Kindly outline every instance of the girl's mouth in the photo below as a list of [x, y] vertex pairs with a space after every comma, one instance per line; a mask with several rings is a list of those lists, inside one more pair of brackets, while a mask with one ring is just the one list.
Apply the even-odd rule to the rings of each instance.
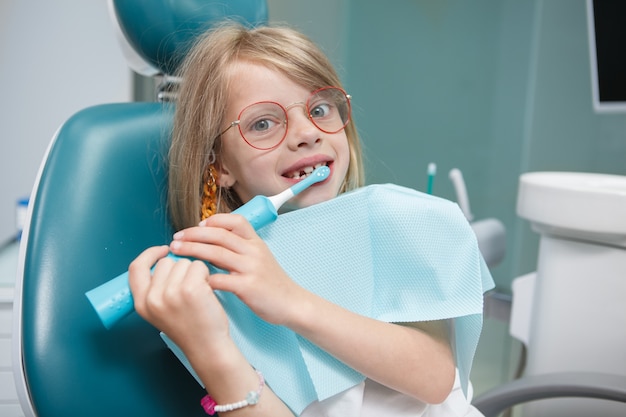
[[296, 180], [301, 180], [305, 178], [313, 172], [317, 168], [321, 166], [328, 166], [328, 162], [322, 162], [324, 163], [319, 163], [311, 166], [305, 167], [295, 171], [289, 172], [282, 175], [288, 178]]

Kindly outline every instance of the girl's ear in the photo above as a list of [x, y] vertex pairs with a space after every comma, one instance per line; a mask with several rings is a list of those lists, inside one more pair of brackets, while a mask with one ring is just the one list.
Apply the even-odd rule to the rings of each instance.
[[235, 184], [236, 180], [233, 176], [228, 169], [226, 165], [225, 166], [223, 162], [216, 167], [218, 173], [216, 182], [219, 187], [226, 188], [231, 188]]

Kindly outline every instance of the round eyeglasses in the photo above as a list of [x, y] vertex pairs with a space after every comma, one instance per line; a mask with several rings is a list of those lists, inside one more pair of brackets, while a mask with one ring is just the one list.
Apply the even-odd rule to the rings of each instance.
[[248, 145], [259, 150], [267, 150], [272, 149], [280, 145], [286, 137], [288, 128], [288, 110], [295, 106], [305, 106], [308, 119], [321, 131], [330, 134], [336, 133], [344, 129], [349, 122], [351, 113], [350, 97], [343, 89], [336, 87], [323, 87], [312, 92], [305, 102], [297, 102], [285, 107], [278, 103], [270, 101], [263, 101], [254, 103], [244, 108], [240, 113], [237, 120], [232, 122], [219, 136], [224, 135], [232, 126], [237, 126], [242, 137]]

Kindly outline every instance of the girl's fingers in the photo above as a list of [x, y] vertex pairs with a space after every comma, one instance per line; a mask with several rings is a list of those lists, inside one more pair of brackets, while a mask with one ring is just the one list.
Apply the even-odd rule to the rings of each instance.
[[165, 258], [169, 251], [169, 246], [156, 246], [147, 249], [140, 254], [129, 266], [129, 284], [132, 292], [135, 293], [137, 292], [144, 293], [150, 285], [151, 279], [151, 269], [159, 259]]
[[204, 241], [208, 239], [207, 243], [211, 243], [210, 241], [220, 230], [224, 231], [222, 235], [218, 235], [220, 240], [229, 234], [233, 236], [237, 236], [244, 239], [250, 239], [256, 237], [256, 233], [248, 221], [243, 216], [236, 214], [230, 214], [220, 213], [212, 216], [201, 222], [199, 226], [189, 228], [179, 232], [174, 235], [174, 240], [183, 240]]
[[229, 230], [241, 235], [243, 237], [250, 237], [255, 234], [253, 227], [251, 225], [242, 215], [229, 213], [222, 213], [211, 216], [200, 223], [200, 227], [218, 227]]
[[245, 248], [246, 242], [242, 241], [239, 245], [235, 246], [230, 249], [221, 245], [221, 242], [209, 243], [205, 242], [201, 243], [186, 241], [175, 241], [169, 246], [173, 254], [204, 260], [219, 268], [230, 270], [237, 265], [238, 260], [240, 260], [241, 253], [245, 253]]
[[203, 221], [201, 226], [185, 229], [175, 234], [174, 239], [170, 245], [170, 249], [175, 254], [205, 260], [219, 268], [230, 270], [236, 269], [241, 263], [241, 256], [255, 256], [260, 239], [250, 224], [241, 215], [225, 214], [217, 214]]
[[160, 299], [162, 294], [166, 293], [168, 288], [175, 288], [183, 279], [190, 261], [186, 259], [182, 259], [175, 261], [170, 258], [164, 258], [158, 261], [153, 271], [150, 292], [157, 295], [157, 298]]
[[168, 251], [168, 247], [165, 245], [157, 246], [151, 247], [143, 251], [130, 265], [140, 268], [150, 268], [160, 259], [167, 255]]
[[211, 288], [215, 290], [224, 291], [233, 293], [237, 294], [239, 280], [233, 279], [233, 277], [227, 274], [212, 274], [208, 277], [207, 281]]

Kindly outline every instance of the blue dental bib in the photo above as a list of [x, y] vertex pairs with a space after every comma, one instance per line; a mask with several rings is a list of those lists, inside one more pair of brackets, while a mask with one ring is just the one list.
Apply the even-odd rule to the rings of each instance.
[[[280, 215], [277, 221], [257, 231], [288, 275], [301, 286], [332, 302], [358, 314], [382, 321], [397, 323], [452, 319], [453, 335], [451, 339], [463, 388], [467, 390], [469, 372], [482, 327], [483, 294], [495, 285], [480, 253], [474, 233], [456, 203], [395, 185], [386, 184], [367, 186], [320, 204]], [[252, 366], [262, 371], [269, 386], [297, 415], [314, 400], [321, 401], [360, 383], [365, 377], [287, 328], [270, 324], [262, 320], [232, 293], [216, 292], [230, 319], [232, 337]], [[162, 335], [170, 347], [195, 376], [183, 354], [166, 336]]]

